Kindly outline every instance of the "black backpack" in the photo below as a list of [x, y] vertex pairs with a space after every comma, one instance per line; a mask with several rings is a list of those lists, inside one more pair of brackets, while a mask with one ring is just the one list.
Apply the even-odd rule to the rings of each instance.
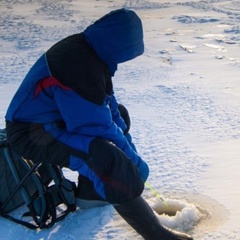
[[[5, 129], [0, 130], [0, 214], [1, 216], [32, 229], [43, 228], [48, 228], [54, 225], [54, 223], [64, 218], [68, 213], [76, 210], [75, 197], [74, 191], [76, 187], [74, 183], [65, 178], [60, 167], [54, 165], [38, 163], [34, 164], [30, 161], [16, 155], [9, 147], [7, 143], [6, 133]], [[17, 211], [13, 211], [24, 204], [27, 209], [20, 218], [15, 216]]]

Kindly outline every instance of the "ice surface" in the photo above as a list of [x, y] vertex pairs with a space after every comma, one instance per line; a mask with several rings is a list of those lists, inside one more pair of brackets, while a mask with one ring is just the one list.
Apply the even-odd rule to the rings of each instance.
[[[59, 1], [31, 0], [2, 0], [0, 6], [0, 127], [4, 127], [4, 117], [8, 104], [24, 76], [37, 58], [55, 42], [68, 35], [81, 31], [93, 21], [112, 10], [123, 7], [128, 7], [136, 11], [142, 19], [144, 28], [145, 48], [144, 55], [132, 61], [119, 65], [119, 69], [113, 80], [118, 101], [127, 106], [132, 119], [131, 134], [141, 156], [148, 162], [150, 169], [149, 183], [165, 200], [170, 208], [165, 211], [172, 214], [161, 214], [163, 204], [147, 187], [143, 195], [151, 205], [162, 223], [166, 225], [192, 234], [196, 240], [239, 240], [240, 232], [239, 228], [240, 216], [239, 200], [240, 168], [239, 160], [240, 152], [240, 121], [239, 117], [240, 99], [240, 84], [239, 80], [240, 66], [240, 31], [239, 27], [240, 13], [240, 2], [229, 0], [202, 1], [176, 0], [169, 1], [159, 0], [91, 1], [63, 0]], [[86, 210], [80, 209], [50, 229], [35, 232], [0, 218], [0, 240], [25, 240], [42, 239], [46, 240], [107, 239], [141, 239], [116, 213], [110, 205]], [[76, 179], [76, 173], [65, 170], [65, 175], [72, 179]]]

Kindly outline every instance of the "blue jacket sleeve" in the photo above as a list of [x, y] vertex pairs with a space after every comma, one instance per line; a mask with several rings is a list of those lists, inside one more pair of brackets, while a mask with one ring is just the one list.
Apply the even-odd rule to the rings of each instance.
[[120, 114], [119, 110], [118, 109], [118, 103], [114, 95], [115, 94], [112, 94], [110, 102], [110, 107], [113, 121], [115, 122], [117, 126], [121, 128], [123, 132], [127, 129], [127, 127], [123, 119]]
[[[127, 128], [127, 125], [125, 123], [123, 118], [122, 118], [120, 113], [118, 109], [118, 104], [116, 99], [114, 95], [114, 93], [111, 97], [111, 105], [110, 103], [112, 116], [114, 122], [121, 128], [124, 133]], [[128, 142], [134, 151], [137, 152], [136, 148], [132, 140], [130, 133], [124, 134], [127, 139]]]

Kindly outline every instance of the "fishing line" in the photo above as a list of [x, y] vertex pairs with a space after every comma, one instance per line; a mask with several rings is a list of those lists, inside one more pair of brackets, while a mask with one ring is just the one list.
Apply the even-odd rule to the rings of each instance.
[[145, 182], [146, 187], [147, 187], [152, 191], [155, 196], [161, 200], [166, 207], [169, 207], [167, 203], [155, 189], [147, 182]]

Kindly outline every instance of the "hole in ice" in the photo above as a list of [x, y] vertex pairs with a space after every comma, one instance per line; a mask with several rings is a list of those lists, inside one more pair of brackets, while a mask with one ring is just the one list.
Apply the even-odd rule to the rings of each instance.
[[229, 214], [225, 207], [215, 200], [208, 196], [196, 194], [184, 194], [184, 196], [175, 195], [175, 199], [169, 199], [165, 198], [165, 204], [161, 199], [154, 197], [148, 198], [149, 203], [156, 214], [160, 222], [165, 226], [174, 229], [186, 231], [194, 231], [195, 234], [201, 234], [206, 231], [214, 231], [217, 229], [227, 221]]
[[188, 231], [193, 229], [195, 225], [199, 222], [202, 216], [202, 214], [197, 207], [193, 204], [184, 201], [172, 199], [165, 199], [164, 203], [160, 198], [156, 200], [152, 207], [155, 212], [156, 212], [159, 219], [161, 223], [167, 227], [175, 229], [179, 229]]
[[160, 215], [164, 214], [170, 216], [174, 216], [178, 213], [176, 212], [181, 212], [185, 206], [186, 205], [178, 201], [169, 200], [165, 200], [163, 203], [163, 201], [159, 202], [161, 201], [156, 202], [154, 206], [153, 207], [156, 212]]

